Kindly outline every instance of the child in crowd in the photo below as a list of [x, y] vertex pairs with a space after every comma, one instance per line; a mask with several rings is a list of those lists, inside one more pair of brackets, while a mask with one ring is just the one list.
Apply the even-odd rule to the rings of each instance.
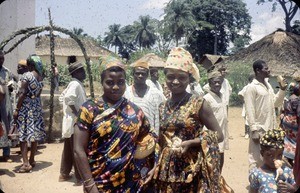
[[[261, 154], [263, 158], [263, 165], [259, 168], [254, 168], [250, 173], [249, 180], [250, 184], [250, 188], [249, 193], [261, 193], [278, 192], [293, 193], [296, 191], [294, 178], [292, 170], [286, 166], [284, 164], [281, 169], [276, 167], [278, 160], [282, 160], [283, 151], [284, 147], [284, 140], [285, 132], [280, 128], [278, 129], [270, 130], [266, 132], [260, 140]], [[281, 171], [279, 176], [277, 180], [275, 180], [277, 175], [277, 171]]]

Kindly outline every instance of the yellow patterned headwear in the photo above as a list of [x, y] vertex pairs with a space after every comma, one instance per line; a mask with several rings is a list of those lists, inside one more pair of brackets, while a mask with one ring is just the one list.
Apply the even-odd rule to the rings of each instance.
[[280, 149], [284, 148], [284, 142], [285, 132], [280, 128], [276, 128], [278, 129], [269, 130], [264, 134], [260, 140], [260, 145], [263, 146], [274, 147], [272, 148]]
[[111, 55], [106, 56], [100, 57], [101, 62], [100, 69], [101, 70], [106, 70], [112, 67], [119, 67], [125, 70], [125, 65], [119, 60], [115, 57]]
[[193, 74], [193, 60], [191, 54], [183, 48], [179, 47], [174, 47], [170, 52], [167, 59], [165, 69], [174, 69], [181, 70], [188, 73]]
[[133, 66], [135, 68], [136, 67], [140, 67], [144, 68], [149, 69], [149, 65], [148, 62], [140, 61], [136, 62]]

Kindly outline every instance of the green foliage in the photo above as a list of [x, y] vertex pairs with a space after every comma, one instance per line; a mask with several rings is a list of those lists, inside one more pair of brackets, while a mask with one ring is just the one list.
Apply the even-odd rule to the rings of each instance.
[[[59, 74], [59, 85], [61, 86], [65, 86], [70, 82], [72, 78], [69, 74], [68, 67], [68, 65], [64, 64], [58, 64], [57, 66]], [[50, 84], [51, 80], [50, 81], [51, 75], [51, 73], [50, 75], [52, 69], [50, 64], [46, 64], [44, 68], [45, 68], [45, 72], [44, 74], [45, 78], [44, 81], [46, 84]]]
[[116, 52], [116, 47], [122, 47], [123, 43], [123, 36], [120, 27], [122, 26], [119, 24], [114, 24], [107, 27], [109, 28], [109, 32], [105, 32], [104, 42], [108, 47], [109, 48], [111, 46], [115, 46], [115, 54]]
[[156, 41], [156, 37], [154, 31], [154, 25], [153, 21], [149, 15], [145, 16], [140, 16], [139, 18], [139, 22], [136, 22], [137, 29], [137, 33], [135, 38], [135, 42], [139, 45], [140, 48], [149, 48], [154, 45]]
[[172, 33], [175, 40], [176, 46], [178, 46], [178, 43], [181, 38], [189, 31], [195, 28], [196, 27], [196, 23], [191, 8], [192, 6], [187, 3], [186, 1], [182, 0], [173, 0], [168, 3], [164, 11], [165, 15], [164, 20], [165, 26], [168, 30], [171, 35]]
[[[201, 58], [203, 54], [211, 54], [226, 55], [228, 52], [229, 43], [234, 42], [238, 38], [243, 38], [240, 40], [243, 40], [245, 45], [249, 42], [250, 38], [251, 18], [246, 7], [246, 4], [240, 0], [234, 0], [236, 1], [228, 0], [221, 1], [217, 0], [185, 0], [188, 1], [192, 8], [192, 12], [198, 25], [196, 29], [192, 34], [188, 41], [188, 49], [192, 54], [196, 58]], [[203, 23], [198, 21], [205, 21], [206, 24]], [[213, 25], [213, 29], [211, 28]]]
[[238, 92], [242, 90], [244, 86], [246, 86], [248, 83], [248, 78], [251, 73], [253, 73], [251, 64], [243, 64], [233, 63], [229, 65], [228, 70], [229, 68], [229, 73], [227, 77], [228, 80], [232, 88], [232, 94], [230, 98], [230, 105], [237, 106], [244, 104], [243, 103], [243, 102], [240, 98], [239, 99]]

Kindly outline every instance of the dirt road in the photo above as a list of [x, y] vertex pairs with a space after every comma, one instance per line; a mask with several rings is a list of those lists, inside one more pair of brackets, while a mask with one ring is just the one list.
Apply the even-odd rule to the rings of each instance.
[[[22, 164], [20, 155], [16, 154], [17, 148], [12, 148], [12, 155], [13, 163], [6, 163], [0, 162], [0, 181], [2, 189], [5, 193], [67, 193], [82, 192], [82, 187], [73, 186], [74, 182], [74, 178], [66, 182], [58, 182], [59, 171], [61, 155], [63, 144], [59, 143], [57, 144], [44, 144], [39, 146], [38, 153], [36, 157], [37, 164], [32, 173], [28, 173], [22, 174], [16, 173], [16, 169]], [[229, 108], [229, 131], [232, 138], [230, 141], [230, 150], [225, 152], [225, 163], [223, 169], [223, 175], [229, 185], [234, 189], [236, 193], [245, 193], [247, 192], [246, 188], [248, 184], [247, 165], [247, 158], [248, 140], [245, 140], [242, 136], [244, 129], [244, 122], [241, 116], [241, 108]]]

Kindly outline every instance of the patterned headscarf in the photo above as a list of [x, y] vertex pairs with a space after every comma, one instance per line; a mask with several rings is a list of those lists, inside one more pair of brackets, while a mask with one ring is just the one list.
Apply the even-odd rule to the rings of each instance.
[[208, 80], [212, 78], [220, 77], [223, 75], [219, 72], [221, 71], [215, 70], [208, 72], [207, 75]]
[[29, 58], [27, 60], [27, 65], [29, 62], [33, 62], [34, 64], [35, 69], [36, 69], [41, 76], [43, 73], [43, 65], [41, 60], [39, 56], [33, 55], [35, 56], [29, 56]]
[[174, 47], [170, 52], [167, 59], [165, 68], [168, 69], [174, 69], [181, 70], [188, 73], [192, 74], [193, 68], [192, 63], [194, 62], [190, 53], [184, 49], [180, 47]]
[[100, 67], [100, 71], [102, 70], [106, 70], [112, 67], [119, 67], [125, 70], [125, 65], [119, 60], [115, 57], [111, 55], [106, 56], [100, 57], [101, 63]]
[[133, 67], [136, 68], [134, 67], [139, 67], [147, 69], [149, 69], [149, 65], [148, 62], [143, 61], [139, 61], [135, 63], [134, 63]]
[[280, 149], [284, 148], [284, 142], [285, 132], [280, 128], [276, 128], [278, 129], [269, 130], [264, 134], [260, 140], [260, 145], [263, 146], [274, 147], [272, 148]]

